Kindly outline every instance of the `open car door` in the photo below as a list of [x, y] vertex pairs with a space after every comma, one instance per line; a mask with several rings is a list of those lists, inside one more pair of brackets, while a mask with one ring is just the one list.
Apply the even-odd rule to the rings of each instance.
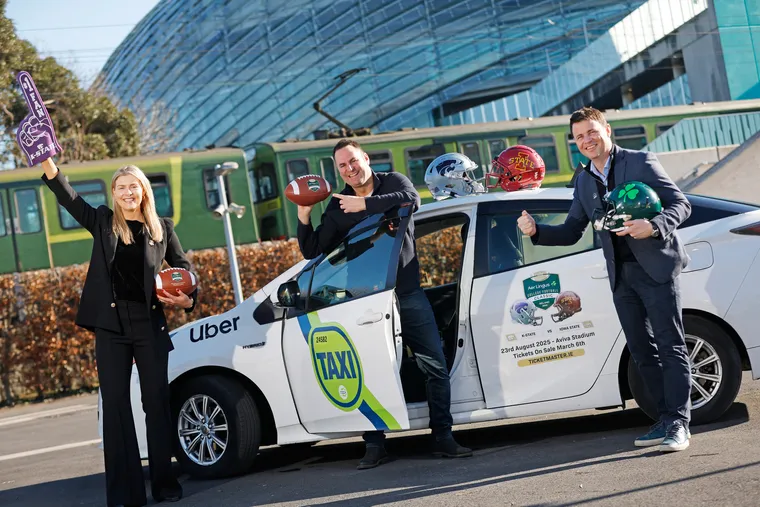
[[410, 428], [399, 372], [401, 336], [394, 288], [401, 245], [407, 228], [411, 210], [407, 207], [384, 215], [374, 215], [359, 223], [335, 249], [309, 263], [295, 279], [282, 285], [278, 293], [279, 302], [289, 307], [284, 322], [282, 349], [289, 382], [300, 419], [307, 431], [315, 434], [353, 432], [371, 430], [397, 430]]

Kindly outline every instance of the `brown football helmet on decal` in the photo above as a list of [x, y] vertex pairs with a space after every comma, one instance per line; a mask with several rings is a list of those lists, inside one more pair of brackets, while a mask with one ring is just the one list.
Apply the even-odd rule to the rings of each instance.
[[581, 311], [581, 301], [579, 296], [575, 292], [569, 291], [564, 291], [558, 295], [553, 306], [559, 311], [551, 315], [553, 322], [560, 322]]

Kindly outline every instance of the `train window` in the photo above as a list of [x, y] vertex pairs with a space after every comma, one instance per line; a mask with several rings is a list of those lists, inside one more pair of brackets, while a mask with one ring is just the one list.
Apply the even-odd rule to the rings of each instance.
[[521, 144], [526, 145], [534, 149], [543, 159], [546, 167], [546, 172], [559, 172], [559, 166], [554, 137], [550, 135], [546, 136], [526, 136], [519, 138], [518, 142]]
[[370, 159], [370, 165], [374, 172], [393, 172], [393, 167], [392, 158], [390, 152], [386, 151], [381, 152], [367, 152]]
[[506, 149], [506, 144], [504, 140], [500, 139], [494, 140], [488, 140], [489, 154], [489, 160], [495, 159], [500, 153]]
[[425, 172], [429, 164], [436, 158], [445, 153], [445, 147], [441, 144], [432, 144], [413, 148], [406, 148], [405, 153], [408, 171], [408, 175], [414, 185], [417, 186], [425, 185], [424, 178]]
[[674, 124], [660, 124], [656, 125], [656, 136], [659, 136], [674, 126]]
[[465, 156], [469, 158], [483, 171], [482, 161], [480, 155], [479, 146], [477, 142], [466, 142], [461, 144], [462, 152]]
[[333, 189], [335, 189], [337, 185], [337, 181], [335, 168], [333, 159], [329, 157], [320, 159], [320, 163], [321, 167], [323, 176], [330, 184]]
[[149, 175], [148, 179], [151, 185], [154, 195], [155, 202], [158, 215], [162, 217], [169, 217], [173, 216], [173, 209], [170, 186], [167, 175]]
[[[96, 208], [102, 205], [108, 205], [106, 192], [104, 183], [100, 180], [92, 180], [94, 181], [74, 182], [70, 183], [73, 189], [82, 197], [84, 201]], [[58, 205], [59, 211], [59, 216], [62, 229], [67, 230], [81, 228], [81, 225], [60, 205]]]
[[5, 212], [4, 207], [3, 198], [1, 194], [0, 197], [0, 237], [3, 236], [7, 235], [6, 222]]
[[[207, 206], [209, 210], [213, 210], [221, 204], [218, 188], [218, 182], [214, 169], [204, 169], [203, 174], [204, 191], [206, 198]], [[228, 204], [232, 202], [230, 192], [229, 176], [224, 176], [225, 192]]]
[[613, 129], [613, 137], [616, 144], [624, 148], [635, 150], [639, 150], [644, 147], [647, 143], [644, 127], [642, 126], [636, 126], [632, 127], [622, 127]]
[[263, 163], [254, 168], [254, 182], [253, 180], [254, 189], [253, 193], [254, 197], [254, 202], [265, 201], [273, 199], [278, 195], [276, 183], [276, 178], [274, 166], [272, 163]]
[[36, 233], [41, 231], [41, 221], [38, 198], [36, 189], [23, 189], [14, 191], [15, 208], [17, 221], [16, 232], [22, 234]]
[[571, 165], [573, 169], [580, 163], [584, 165], [588, 163], [588, 158], [581, 154], [577, 144], [573, 138], [571, 133], [567, 135], [568, 145], [571, 161]]
[[290, 160], [286, 162], [287, 174], [289, 182], [300, 176], [309, 174], [309, 165], [307, 159], [297, 159], [295, 160]]

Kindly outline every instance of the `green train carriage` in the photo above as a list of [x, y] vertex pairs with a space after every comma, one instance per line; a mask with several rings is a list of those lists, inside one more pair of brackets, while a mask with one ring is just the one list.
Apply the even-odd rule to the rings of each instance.
[[[403, 130], [355, 138], [370, 155], [371, 165], [375, 171], [396, 171], [409, 176], [425, 202], [432, 200], [424, 181], [424, 172], [430, 162], [439, 155], [449, 152], [459, 152], [468, 156], [482, 169], [490, 169], [490, 161], [506, 147], [518, 144], [530, 145], [543, 157], [547, 168], [544, 186], [560, 186], [568, 183], [578, 162], [588, 162], [579, 152], [569, 132], [569, 115], [477, 124]], [[296, 206], [285, 199], [282, 190], [293, 178], [306, 174], [321, 174], [339, 191], [344, 185], [333, 163], [332, 150], [338, 139], [261, 143], [254, 145], [255, 153], [251, 165], [255, 204], [263, 240], [295, 237], [297, 224]], [[640, 109], [607, 111], [605, 115], [612, 128], [613, 141], [625, 148], [641, 149], [684, 118], [746, 112], [760, 110], [760, 99]], [[317, 224], [328, 200], [314, 207], [312, 223]]]
[[[214, 167], [225, 162], [236, 162], [239, 169], [226, 176], [227, 200], [247, 207], [243, 219], [231, 218], [232, 228], [237, 245], [259, 241], [258, 226], [251, 196], [245, 151], [235, 148], [221, 148], [212, 150], [180, 152], [139, 157], [120, 158], [73, 164], [64, 164], [59, 167], [72, 186], [87, 202], [96, 207], [102, 204], [114, 208], [110, 185], [113, 172], [126, 165], [135, 165], [143, 171], [151, 182], [159, 215], [172, 218], [184, 250], [191, 250], [226, 245], [223, 225], [212, 211], [220, 202]], [[0, 273], [27, 271], [87, 262], [91, 255], [92, 237], [57, 202], [54, 195], [40, 179], [44, 171], [39, 167], [0, 171]]]

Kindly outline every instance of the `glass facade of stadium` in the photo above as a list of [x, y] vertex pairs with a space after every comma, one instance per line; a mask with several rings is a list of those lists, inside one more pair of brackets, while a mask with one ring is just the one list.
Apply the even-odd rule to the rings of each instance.
[[101, 83], [116, 101], [135, 110], [171, 117], [172, 149], [201, 148], [211, 145], [248, 146], [255, 142], [314, 137], [314, 132], [337, 127], [314, 109], [313, 104], [337, 84], [340, 74], [355, 72], [320, 104], [324, 110], [353, 129], [367, 127], [379, 131], [444, 124], [445, 119], [469, 108], [527, 90], [578, 53], [641, 5], [643, 1], [595, 0], [584, 2], [531, 0], [297, 0], [284, 4], [263, 0], [199, 0], [192, 2], [161, 1], [136, 27], [111, 56], [100, 76]]

